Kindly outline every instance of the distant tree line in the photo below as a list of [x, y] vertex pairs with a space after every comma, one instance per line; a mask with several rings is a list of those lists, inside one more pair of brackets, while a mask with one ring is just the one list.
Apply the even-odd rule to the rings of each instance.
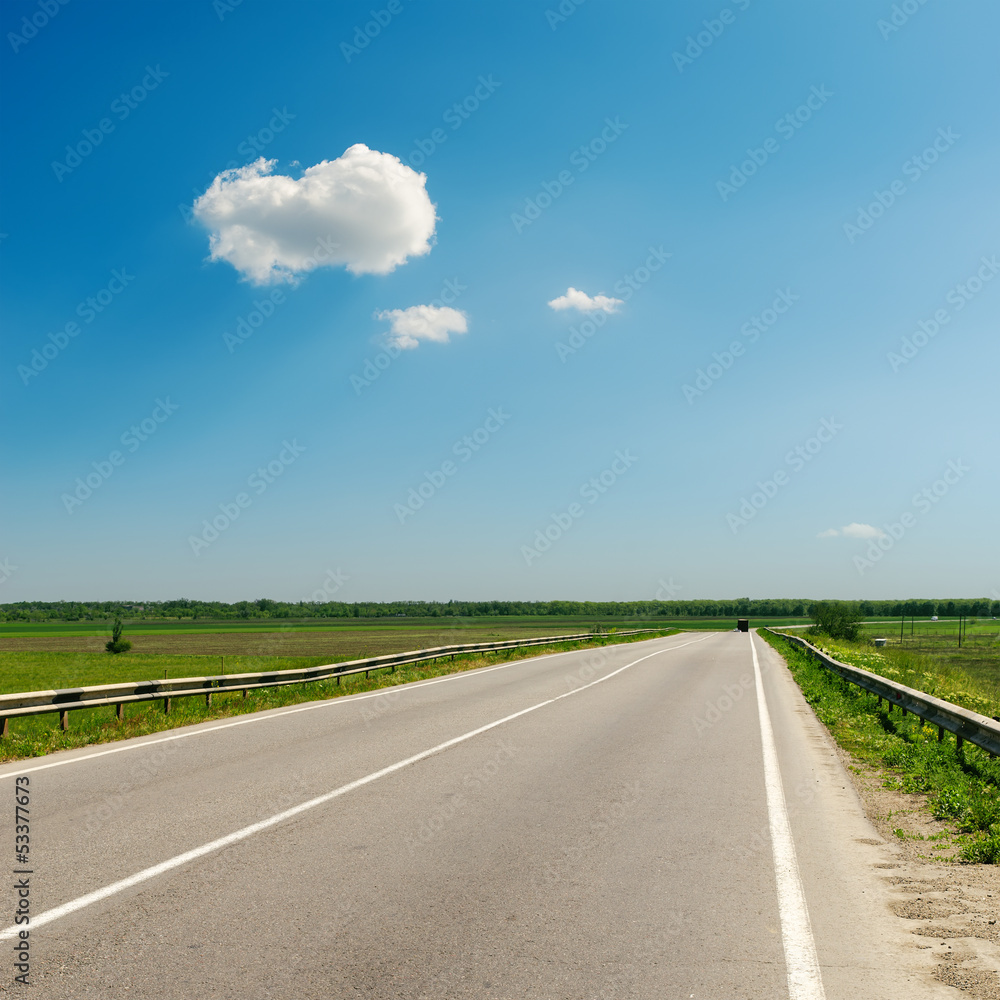
[[[598, 602], [580, 601], [459, 601], [437, 602], [413, 601], [377, 602], [286, 602], [263, 599], [230, 603], [182, 599], [152, 602], [105, 601], [101, 602], [23, 602], [0, 604], [0, 621], [106, 621], [118, 614], [134, 619], [207, 620], [381, 618], [388, 617], [583, 616], [593, 619], [668, 617], [807, 617], [814, 602], [809, 599], [762, 599]], [[863, 617], [905, 616], [1000, 616], [1000, 600], [979, 599], [859, 601], [855, 605]]]

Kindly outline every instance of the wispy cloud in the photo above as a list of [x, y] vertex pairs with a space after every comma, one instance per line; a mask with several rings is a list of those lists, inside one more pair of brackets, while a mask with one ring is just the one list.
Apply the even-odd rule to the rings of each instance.
[[821, 538], [844, 537], [859, 539], [871, 539], [884, 537], [885, 533], [880, 529], [872, 525], [857, 522], [853, 522], [839, 529], [832, 527], [821, 532], [816, 537]]

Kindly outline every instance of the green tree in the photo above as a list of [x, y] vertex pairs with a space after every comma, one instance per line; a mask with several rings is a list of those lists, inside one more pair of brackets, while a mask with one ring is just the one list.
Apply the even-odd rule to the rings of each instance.
[[131, 649], [132, 645], [130, 641], [122, 639], [123, 630], [124, 628], [120, 614], [116, 614], [112, 628], [112, 639], [106, 643], [106, 649], [109, 653], [116, 654], [126, 652]]
[[823, 634], [835, 639], [856, 640], [860, 637], [862, 616], [859, 605], [855, 602], [823, 601], [810, 604], [809, 613], [815, 624], [808, 630], [812, 635]]

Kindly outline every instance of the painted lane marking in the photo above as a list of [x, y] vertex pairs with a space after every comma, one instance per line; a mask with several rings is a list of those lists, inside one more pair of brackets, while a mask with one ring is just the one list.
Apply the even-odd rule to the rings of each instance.
[[[702, 638], [648, 654], [590, 683], [541, 702], [465, 733], [279, 813], [167, 860], [31, 918], [32, 929], [45, 925], [210, 853], [236, 843], [384, 777], [455, 746], [513, 720], [593, 687], [645, 660], [704, 640]], [[10, 940], [18, 934], [21, 928], [15, 924], [0, 932], [0, 941]]]
[[787, 975], [789, 1000], [825, 1000], [825, 993], [809, 916], [799, 871], [781, 778], [777, 752], [766, 702], [756, 648], [752, 631], [749, 635], [753, 661], [763, 756], [765, 787], [783, 943]]

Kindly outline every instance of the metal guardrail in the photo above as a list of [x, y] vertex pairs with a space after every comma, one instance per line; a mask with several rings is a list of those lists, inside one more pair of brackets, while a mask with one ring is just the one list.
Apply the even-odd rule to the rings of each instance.
[[68, 729], [68, 711], [115, 705], [117, 718], [122, 719], [124, 704], [163, 699], [165, 712], [169, 712], [172, 698], [204, 696], [209, 706], [213, 693], [224, 693], [242, 690], [244, 699], [249, 690], [335, 678], [363, 673], [367, 677], [371, 671], [430, 660], [472, 652], [487, 652], [560, 642], [589, 640], [598, 636], [615, 637], [666, 631], [666, 629], [639, 629], [609, 633], [585, 633], [488, 643], [450, 645], [312, 667], [284, 670], [169, 679], [90, 686], [69, 689], [0, 694], [0, 736], [7, 736], [9, 718], [59, 712], [62, 730]]
[[846, 680], [887, 701], [890, 706], [899, 706], [904, 713], [909, 712], [938, 727], [938, 739], [942, 740], [945, 730], [955, 734], [959, 749], [965, 740], [1000, 757], [1000, 722], [882, 677], [866, 670], [843, 663], [833, 658], [798, 636], [790, 635], [767, 628], [766, 630], [804, 648], [829, 669]]

